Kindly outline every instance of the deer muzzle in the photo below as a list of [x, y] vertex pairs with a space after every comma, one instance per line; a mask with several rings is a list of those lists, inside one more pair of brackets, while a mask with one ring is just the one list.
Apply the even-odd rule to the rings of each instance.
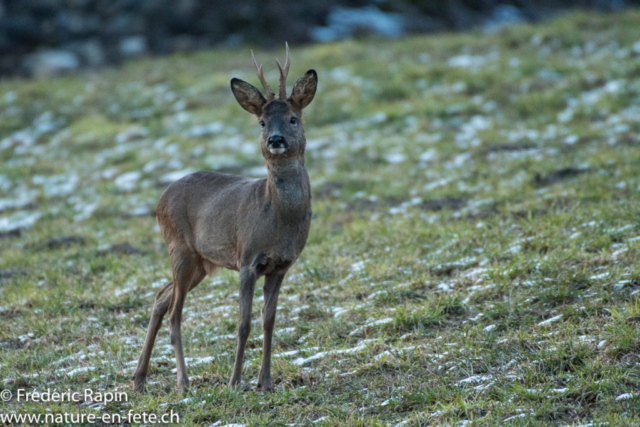
[[274, 135], [268, 138], [267, 146], [268, 150], [273, 154], [281, 154], [285, 152], [288, 147], [288, 143], [284, 137], [280, 135]]

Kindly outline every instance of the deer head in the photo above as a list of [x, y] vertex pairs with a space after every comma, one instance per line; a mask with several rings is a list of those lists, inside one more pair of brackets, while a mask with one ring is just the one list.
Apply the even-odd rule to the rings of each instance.
[[314, 69], [307, 71], [294, 85], [291, 95], [287, 98], [286, 81], [290, 65], [290, 55], [288, 45], [286, 43], [286, 59], [284, 67], [276, 58], [276, 62], [280, 72], [279, 87], [279, 94], [277, 99], [264, 78], [262, 65], [258, 66], [252, 51], [252, 58], [259, 79], [264, 89], [264, 94], [252, 85], [242, 80], [235, 78], [231, 80], [231, 89], [237, 101], [243, 109], [255, 115], [262, 129], [261, 136], [262, 155], [268, 160], [284, 159], [304, 154], [305, 142], [304, 131], [302, 123], [302, 110], [312, 102], [317, 88], [317, 74]]

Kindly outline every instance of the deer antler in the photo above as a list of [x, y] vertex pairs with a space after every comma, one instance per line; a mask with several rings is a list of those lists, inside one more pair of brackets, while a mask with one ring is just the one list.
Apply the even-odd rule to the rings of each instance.
[[252, 49], [251, 51], [252, 59], [259, 79], [264, 88], [265, 93], [264, 94], [266, 98], [267, 102], [268, 102], [274, 99], [274, 93], [271, 91], [269, 86], [265, 79], [263, 74], [262, 65], [258, 66]]
[[284, 69], [279, 62], [276, 57], [276, 62], [280, 72], [279, 93], [279, 98], [282, 100], [286, 100], [287, 96], [286, 91], [286, 81], [289, 70], [290, 64], [290, 54], [288, 44], [289, 43], [285, 42], [286, 48], [286, 59]]

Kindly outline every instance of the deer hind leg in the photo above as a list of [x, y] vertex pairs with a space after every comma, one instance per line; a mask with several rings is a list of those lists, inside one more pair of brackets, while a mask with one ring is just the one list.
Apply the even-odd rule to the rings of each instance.
[[170, 330], [171, 344], [173, 345], [176, 357], [178, 390], [184, 394], [188, 390], [189, 384], [183, 350], [181, 336], [181, 328], [182, 314], [184, 303], [187, 293], [199, 283], [205, 277], [205, 273], [202, 262], [196, 254], [186, 251], [178, 253], [174, 251], [171, 256], [173, 271], [174, 281], [172, 304], [172, 308], [170, 316]]
[[284, 278], [284, 274], [279, 274], [275, 275], [270, 275], [265, 277], [264, 290], [264, 304], [262, 312], [263, 330], [263, 355], [261, 368], [258, 379], [258, 388], [264, 391], [273, 391], [270, 372], [271, 353], [272, 337], [275, 324], [276, 312], [279, 291], [282, 282]]
[[173, 293], [173, 281], [171, 281], [160, 290], [156, 296], [145, 340], [138, 364], [133, 376], [135, 391], [141, 393], [146, 391], [146, 379], [151, 355], [157, 334], [161, 326], [163, 318], [169, 307]]
[[237, 346], [233, 372], [228, 386], [234, 387], [238, 386], [241, 380], [243, 361], [245, 346], [251, 330], [251, 319], [252, 303], [257, 275], [254, 269], [250, 267], [242, 267], [240, 273], [240, 291], [239, 314]]

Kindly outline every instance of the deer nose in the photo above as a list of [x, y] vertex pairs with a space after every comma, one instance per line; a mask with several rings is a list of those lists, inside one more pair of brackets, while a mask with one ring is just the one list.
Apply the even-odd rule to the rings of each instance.
[[267, 145], [269, 151], [273, 154], [281, 154], [285, 152], [288, 147], [286, 140], [282, 135], [273, 135], [269, 137]]
[[285, 139], [282, 135], [273, 135], [269, 137], [268, 142], [268, 146], [274, 148], [285, 148], [287, 147], [287, 143]]

